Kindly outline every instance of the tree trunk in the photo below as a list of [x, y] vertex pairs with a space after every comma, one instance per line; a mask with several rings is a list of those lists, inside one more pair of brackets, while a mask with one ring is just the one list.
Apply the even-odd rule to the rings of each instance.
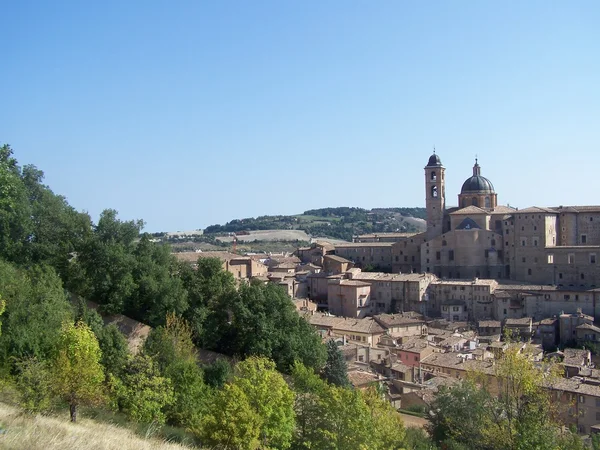
[[70, 418], [72, 423], [74, 423], [76, 422], [77, 410], [77, 405], [73, 403], [72, 403], [69, 405], [70, 409]]

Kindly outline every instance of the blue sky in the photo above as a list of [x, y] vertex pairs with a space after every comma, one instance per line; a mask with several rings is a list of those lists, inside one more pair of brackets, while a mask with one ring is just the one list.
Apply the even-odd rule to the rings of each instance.
[[76, 207], [97, 217], [103, 208], [116, 208], [124, 219], [143, 218], [149, 231], [195, 229], [237, 218], [269, 214], [295, 214], [311, 208], [333, 206], [424, 206], [423, 170], [434, 144], [447, 170], [447, 203], [454, 206], [462, 182], [470, 175], [476, 153], [484, 174], [494, 183], [500, 203], [521, 207], [600, 203], [600, 2], [516, 1], [492, 2], [324, 1], [254, 1], [3, 2], [0, 6], [4, 37], [0, 41], [0, 143], [10, 143], [21, 164], [33, 163], [46, 172], [46, 182]]

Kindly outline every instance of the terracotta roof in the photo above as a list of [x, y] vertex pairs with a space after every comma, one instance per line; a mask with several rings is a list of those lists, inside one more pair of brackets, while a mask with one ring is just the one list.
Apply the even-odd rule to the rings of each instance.
[[378, 375], [371, 373], [363, 371], [358, 370], [348, 371], [348, 378], [351, 384], [355, 387], [359, 387], [368, 385], [377, 382], [379, 379]]
[[476, 206], [471, 205], [453, 212], [449, 214], [452, 215], [459, 215], [478, 214], [488, 214], [488, 212], [483, 209]]
[[374, 316], [374, 319], [384, 327], [389, 328], [395, 326], [420, 325], [425, 324], [424, 320], [415, 317], [411, 314], [380, 314]]
[[345, 248], [366, 247], [387, 247], [391, 248], [394, 244], [394, 242], [365, 242], [361, 243], [351, 243], [335, 244], [335, 248]]
[[324, 257], [326, 260], [330, 260], [342, 263], [351, 263], [351, 261], [347, 259], [340, 256], [334, 255], [325, 255]]
[[369, 285], [371, 284], [360, 281], [354, 280], [341, 280], [339, 284], [345, 286], [365, 287], [371, 286]]
[[534, 207], [530, 207], [523, 209], [514, 211], [514, 214], [529, 213], [547, 213], [554, 214], [558, 213], [554, 210], [550, 208], [540, 207], [532, 206]]
[[347, 332], [357, 332], [371, 334], [383, 334], [385, 330], [372, 318], [364, 318], [360, 319], [356, 318], [346, 318], [333, 316], [329, 316], [321, 314], [314, 314], [307, 317], [308, 322], [315, 326], [319, 326]]
[[505, 321], [505, 326], [523, 326], [523, 325], [527, 326], [532, 324], [532, 318], [530, 317], [527, 317], [523, 318], [507, 318]]
[[509, 206], [499, 205], [497, 205], [494, 209], [489, 212], [492, 214], [510, 214], [518, 210], [515, 209], [517, 208], [513, 208]]
[[501, 327], [501, 323], [500, 321], [490, 320], [484, 321], [486, 320], [482, 321], [478, 321], [478, 328], [499, 328]]
[[583, 324], [578, 326], [577, 325], [576, 329], [582, 329], [589, 330], [593, 331], [597, 333], [600, 333], [600, 328], [593, 325], [587, 324]]
[[416, 273], [396, 274], [392, 274], [380, 272], [362, 272], [353, 271], [352, 279], [358, 280], [369, 281], [403, 282], [408, 281], [418, 281], [425, 278], [429, 275]]

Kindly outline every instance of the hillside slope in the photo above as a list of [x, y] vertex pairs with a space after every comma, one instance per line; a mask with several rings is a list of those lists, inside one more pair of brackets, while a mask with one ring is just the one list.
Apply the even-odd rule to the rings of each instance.
[[11, 450], [82, 450], [184, 450], [190, 448], [177, 444], [169, 443], [154, 439], [144, 439], [137, 436], [130, 430], [82, 418], [77, 424], [71, 424], [66, 414], [64, 420], [48, 416], [27, 416], [20, 410], [0, 402], [0, 426], [2, 430], [0, 437], [0, 448]]

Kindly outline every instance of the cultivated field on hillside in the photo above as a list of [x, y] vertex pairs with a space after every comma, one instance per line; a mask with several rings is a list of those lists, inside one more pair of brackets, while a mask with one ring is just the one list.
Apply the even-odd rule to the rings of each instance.
[[[310, 237], [307, 233], [301, 230], [260, 230], [256, 231], [248, 231], [249, 234], [237, 235], [238, 242], [245, 242], [258, 240], [259, 241], [309, 241]], [[234, 236], [220, 236], [215, 239], [224, 242], [232, 242]]]

